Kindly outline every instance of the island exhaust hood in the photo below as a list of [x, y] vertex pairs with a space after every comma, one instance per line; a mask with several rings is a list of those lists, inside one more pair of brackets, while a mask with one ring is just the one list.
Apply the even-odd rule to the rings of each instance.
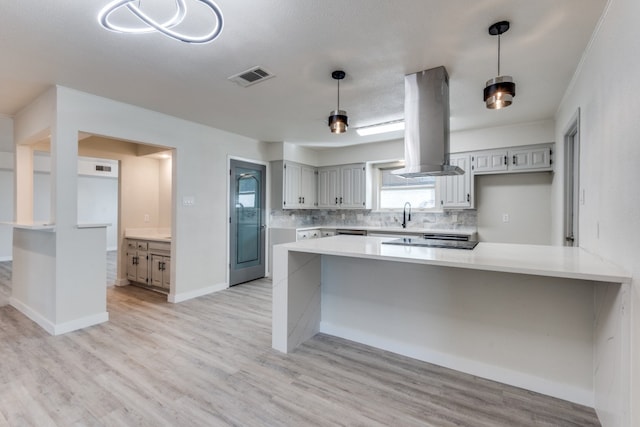
[[405, 105], [404, 109], [405, 117], [405, 167], [392, 173], [408, 178], [426, 176], [460, 175], [465, 173], [462, 169], [449, 163], [449, 80], [445, 66], [441, 66], [405, 76]]

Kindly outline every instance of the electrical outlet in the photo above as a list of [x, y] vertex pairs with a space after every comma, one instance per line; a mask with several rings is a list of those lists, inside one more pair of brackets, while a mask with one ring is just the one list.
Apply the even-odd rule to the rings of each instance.
[[145, 214], [144, 217], [144, 222], [146, 223], [150, 222], [150, 216], [149, 214]]
[[363, 221], [364, 217], [363, 214], [356, 214], [356, 219], [359, 221]]
[[508, 223], [510, 220], [509, 214], [507, 213], [503, 213], [502, 218], [503, 223]]
[[182, 203], [184, 207], [191, 207], [195, 205], [195, 198], [192, 196], [184, 196], [183, 199]]
[[346, 216], [344, 213], [342, 214], [341, 215], [341, 219], [344, 220], [345, 220]]
[[453, 223], [457, 222], [458, 218], [457, 214], [452, 214], [451, 217], [451, 222]]

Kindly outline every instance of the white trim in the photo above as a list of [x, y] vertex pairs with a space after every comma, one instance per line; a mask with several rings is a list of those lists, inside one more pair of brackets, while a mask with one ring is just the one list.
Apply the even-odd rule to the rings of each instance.
[[109, 321], [109, 315], [107, 311], [100, 313], [66, 322], [55, 325], [55, 333], [52, 335], [59, 335], [81, 329]]
[[52, 335], [59, 335], [105, 322], [109, 320], [108, 312], [99, 313], [94, 315], [88, 316], [60, 324], [55, 324], [33, 309], [12, 296], [9, 301], [11, 306], [33, 321], [41, 327], [47, 332]]
[[12, 261], [12, 256], [6, 256], [4, 257], [0, 257], [0, 262]]
[[428, 348], [397, 341], [361, 331], [321, 321], [320, 326], [320, 332], [360, 343], [454, 370], [547, 395], [594, 408], [594, 392], [590, 390], [572, 386], [545, 378], [526, 374], [516, 371], [432, 350]]
[[114, 284], [119, 287], [121, 286], [125, 286], [130, 285], [130, 283], [128, 279], [124, 278], [117, 278]]
[[174, 303], [178, 303], [195, 298], [217, 292], [224, 290], [229, 288], [228, 283], [220, 283], [220, 284], [198, 289], [192, 291], [180, 293], [177, 294], [172, 292], [168, 296], [168, 302]]

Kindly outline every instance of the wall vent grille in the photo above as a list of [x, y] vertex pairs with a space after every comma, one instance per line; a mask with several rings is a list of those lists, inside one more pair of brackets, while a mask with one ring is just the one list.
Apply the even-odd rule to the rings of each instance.
[[262, 81], [275, 77], [275, 75], [263, 67], [257, 66], [232, 76], [227, 79], [232, 81], [243, 87], [247, 87]]
[[101, 165], [95, 165], [95, 170], [98, 171], [107, 172], [111, 172], [111, 166]]

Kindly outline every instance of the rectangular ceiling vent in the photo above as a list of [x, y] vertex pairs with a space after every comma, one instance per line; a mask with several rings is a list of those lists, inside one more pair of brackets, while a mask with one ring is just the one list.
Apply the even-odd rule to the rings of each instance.
[[230, 77], [228, 79], [238, 84], [243, 87], [247, 87], [276, 76], [270, 72], [263, 67], [257, 66]]
[[96, 171], [111, 172], [111, 166], [101, 165], [95, 165], [95, 169]]

